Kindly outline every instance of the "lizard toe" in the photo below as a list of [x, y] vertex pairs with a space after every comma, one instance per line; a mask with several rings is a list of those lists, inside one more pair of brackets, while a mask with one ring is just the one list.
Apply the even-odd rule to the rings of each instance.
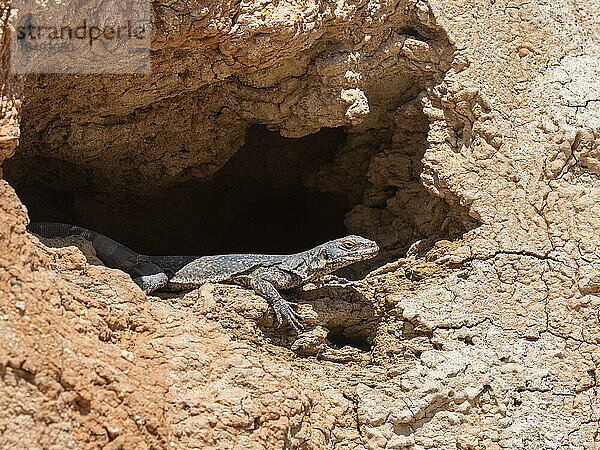
[[300, 334], [304, 329], [304, 327], [299, 320], [294, 317], [290, 317], [288, 320], [289, 323], [291, 327], [295, 330], [297, 334]]
[[291, 308], [288, 304], [285, 313], [286, 318], [290, 324], [298, 334], [305, 328], [301, 322], [302, 316]]
[[284, 324], [283, 323], [282, 315], [280, 311], [276, 311], [276, 318], [278, 325], [278, 327], [280, 327]]
[[280, 327], [282, 324], [282, 316], [284, 316], [292, 328], [298, 333], [299, 333], [305, 328], [300, 321], [302, 318], [292, 307], [293, 302], [286, 301], [278, 304], [275, 308], [276, 316]]

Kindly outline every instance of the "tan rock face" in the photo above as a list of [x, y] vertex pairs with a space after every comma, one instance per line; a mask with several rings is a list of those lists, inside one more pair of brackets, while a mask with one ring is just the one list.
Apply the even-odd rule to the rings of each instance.
[[20, 132], [19, 127], [19, 116], [21, 104], [21, 80], [17, 77], [11, 77], [8, 71], [10, 55], [8, 51], [10, 39], [9, 32], [13, 17], [11, 10], [7, 6], [8, 3], [2, 2], [2, 9], [0, 13], [0, 100], [1, 107], [0, 118], [0, 166], [6, 157], [7, 158], [13, 155], [15, 147], [18, 145]]
[[[375, 238], [384, 250], [373, 266], [356, 269], [355, 275], [390, 262], [362, 280], [345, 285], [309, 286], [288, 296], [298, 300], [308, 331], [303, 337], [276, 328], [268, 303], [242, 288], [211, 284], [187, 293], [146, 298], [124, 273], [100, 266], [80, 240], [41, 241], [25, 232], [27, 213], [6, 180], [0, 186], [0, 447], [349, 448], [594, 448], [600, 444], [598, 365], [600, 361], [600, 194], [598, 140], [598, 12], [592, 3], [573, 3], [431, 2], [255, 2], [240, 4], [156, 6], [151, 76], [31, 76], [21, 85], [7, 74], [7, 54], [3, 52], [0, 129], [6, 156], [16, 152], [2, 167], [34, 219], [56, 219], [89, 225], [145, 252], [201, 253], [239, 250], [295, 251], [347, 231]], [[1, 16], [0, 38], [6, 41], [7, 14]]]

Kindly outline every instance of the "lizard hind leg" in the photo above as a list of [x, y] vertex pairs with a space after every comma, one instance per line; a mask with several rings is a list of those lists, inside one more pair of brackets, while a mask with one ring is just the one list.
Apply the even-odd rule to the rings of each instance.
[[137, 277], [133, 278], [133, 280], [142, 290], [147, 295], [153, 292], [166, 286], [168, 282], [168, 276], [163, 272], [150, 275], [144, 275]]

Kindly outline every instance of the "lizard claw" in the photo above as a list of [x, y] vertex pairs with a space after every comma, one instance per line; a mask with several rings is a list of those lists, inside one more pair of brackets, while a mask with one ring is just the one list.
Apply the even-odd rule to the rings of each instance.
[[295, 331], [299, 335], [304, 329], [304, 327], [300, 321], [302, 319], [301, 315], [292, 309], [292, 306], [298, 306], [297, 303], [283, 300], [285, 301], [277, 303], [274, 307], [279, 327], [282, 326], [282, 316], [284, 316]]

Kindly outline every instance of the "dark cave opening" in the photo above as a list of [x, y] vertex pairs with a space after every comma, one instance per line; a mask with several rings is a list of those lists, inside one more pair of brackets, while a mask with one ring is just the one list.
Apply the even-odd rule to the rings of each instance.
[[[28, 209], [32, 221], [54, 221], [80, 225], [102, 233], [141, 253], [158, 255], [173, 254], [202, 255], [232, 253], [256, 253], [287, 254], [305, 250], [331, 239], [350, 234], [357, 234], [376, 241], [381, 250], [377, 257], [341, 270], [339, 274], [350, 279], [361, 278], [374, 269], [402, 257], [413, 242], [422, 239], [454, 239], [473, 226], [464, 211], [427, 191], [421, 180], [429, 123], [416, 96], [420, 86], [400, 74], [391, 74], [376, 83], [368, 93], [372, 112], [365, 122], [354, 126], [327, 128], [300, 138], [286, 138], [262, 125], [248, 126], [236, 152], [226, 146], [219, 151], [231, 152], [229, 159], [208, 146], [192, 151], [196, 143], [180, 146], [175, 142], [157, 157], [166, 157], [176, 168], [179, 161], [194, 162], [178, 178], [160, 170], [161, 165], [145, 166], [156, 154], [141, 153], [136, 155], [138, 165], [129, 178], [117, 177], [123, 155], [93, 151], [77, 153], [65, 137], [52, 149], [39, 144], [40, 135], [27, 134], [16, 154], [4, 163], [4, 174]], [[207, 161], [227, 161], [220, 168], [212, 167]], [[126, 155], [128, 168], [136, 153]], [[129, 143], [135, 149], [138, 142], [133, 140]], [[214, 153], [216, 158], [203, 158]]]
[[[438, 28], [400, 28], [390, 36], [396, 56], [386, 54], [379, 68], [365, 66], [359, 84], [367, 97], [369, 113], [359, 121], [348, 120], [346, 104], [324, 109], [321, 100], [328, 101], [333, 80], [317, 79], [327, 73], [330, 41], [324, 40], [308, 52], [317, 60], [306, 60], [307, 72], [283, 78], [277, 67], [268, 65], [254, 73], [240, 73], [222, 80], [178, 89], [166, 76], [157, 96], [147, 94], [146, 79], [116, 79], [112, 77], [78, 77], [46, 75], [26, 80], [20, 141], [15, 155], [3, 163], [4, 175], [28, 208], [31, 221], [56, 221], [77, 224], [101, 232], [140, 252], [150, 254], [209, 254], [243, 252], [286, 253], [301, 251], [342, 235], [358, 234], [376, 241], [381, 250], [377, 257], [354, 265], [339, 275], [350, 278], [361, 277], [377, 267], [404, 256], [411, 245], [420, 240], [455, 239], [476, 224], [450, 195], [451, 204], [427, 190], [421, 180], [431, 124], [423, 109], [427, 91], [443, 79], [453, 60], [454, 48]], [[288, 106], [287, 89], [302, 93], [319, 93], [316, 98], [295, 98]], [[278, 131], [296, 136], [324, 125], [334, 126], [300, 138], [284, 138]], [[412, 55], [414, 45], [424, 54]]]
[[286, 138], [261, 126], [253, 126], [248, 129], [245, 143], [210, 180], [193, 180], [161, 189], [149, 187], [143, 195], [111, 190], [110, 185], [100, 186], [90, 183], [85, 169], [61, 160], [17, 157], [7, 161], [5, 175], [27, 207], [32, 221], [51, 221], [77, 224], [103, 233], [142, 253], [151, 254], [205, 254], [242, 252], [265, 253], [290, 253], [307, 249], [326, 241], [347, 234], [344, 219], [351, 206], [347, 196], [341, 193], [322, 192], [307, 186], [307, 181], [318, 169], [330, 164], [339, 148], [347, 140], [343, 128], [326, 128], [317, 133], [298, 139]]

